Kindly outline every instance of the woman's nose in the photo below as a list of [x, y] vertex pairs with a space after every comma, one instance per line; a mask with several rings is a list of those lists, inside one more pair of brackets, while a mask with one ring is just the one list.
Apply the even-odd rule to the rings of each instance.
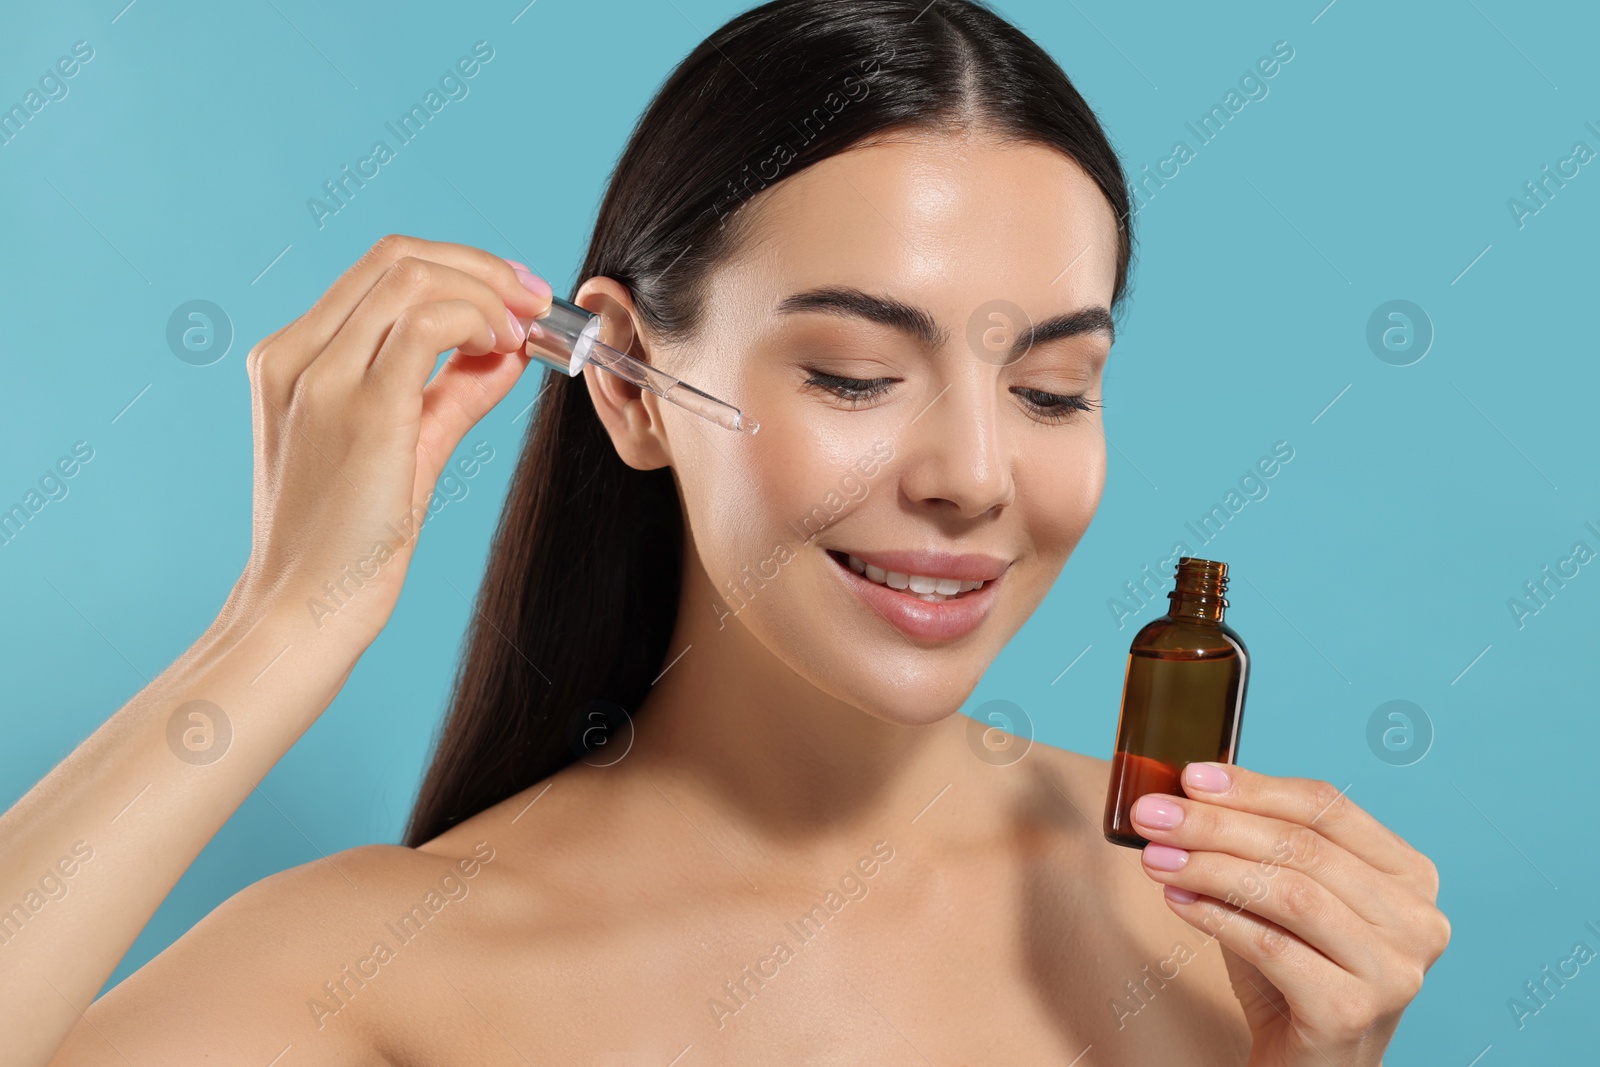
[[902, 431], [903, 446], [902, 490], [915, 502], [942, 502], [964, 517], [974, 518], [1011, 503], [1014, 492], [1011, 445], [1001, 423], [999, 404], [992, 378], [987, 382], [951, 382]]

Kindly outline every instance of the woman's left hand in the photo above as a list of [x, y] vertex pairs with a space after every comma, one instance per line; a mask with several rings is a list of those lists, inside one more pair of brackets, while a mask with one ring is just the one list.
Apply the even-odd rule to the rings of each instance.
[[1254, 1036], [1247, 1067], [1378, 1067], [1401, 1016], [1449, 941], [1450, 923], [1435, 905], [1439, 884], [1435, 864], [1325, 781], [1264, 775], [1229, 764], [1190, 763], [1182, 776], [1186, 798], [1154, 793], [1138, 799], [1132, 811], [1135, 826], [1151, 843], [1142, 850], [1145, 873], [1164, 886], [1167, 903], [1180, 917], [1221, 943], [1233, 986]]

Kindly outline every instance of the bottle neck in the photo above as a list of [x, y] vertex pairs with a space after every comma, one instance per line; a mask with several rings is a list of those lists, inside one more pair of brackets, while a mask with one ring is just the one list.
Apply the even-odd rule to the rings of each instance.
[[1169, 617], [1221, 624], [1227, 603], [1224, 595], [1227, 584], [1227, 564], [1184, 556], [1179, 562], [1175, 588], [1167, 594], [1171, 602]]
[[1226, 600], [1219, 597], [1206, 597], [1195, 595], [1178, 595], [1170, 593], [1171, 605], [1168, 613], [1169, 617], [1220, 623], [1223, 620]]

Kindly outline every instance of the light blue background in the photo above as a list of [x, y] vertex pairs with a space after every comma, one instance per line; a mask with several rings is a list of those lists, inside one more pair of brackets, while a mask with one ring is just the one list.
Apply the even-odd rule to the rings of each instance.
[[[1581, 140], [1600, 151], [1595, 8], [1570, 2], [1528, 14], [1507, 0], [1381, 5], [1352, 0], [1198, 6], [1017, 0], [999, 8], [1057, 57], [1105, 122], [1132, 179], [1185, 139], [1197, 153], [1136, 217], [1142, 253], [1107, 384], [1110, 481], [1097, 519], [1040, 612], [1001, 656], [966, 709], [1011, 700], [1045, 742], [1109, 756], [1128, 641], [1155, 606], [1119, 630], [1107, 603], [1178, 540], [1235, 568], [1230, 619], [1256, 654], [1240, 759], [1258, 770], [1327, 778], [1438, 862], [1455, 937], [1401, 1026], [1390, 1063], [1563, 1063], [1592, 1054], [1600, 976], [1587, 967], [1519, 1031], [1506, 1002], [1600, 923], [1593, 801], [1598, 564], [1589, 564], [1519, 630], [1506, 602], [1581, 539], [1600, 550], [1594, 452], [1596, 225], [1600, 218], [1600, 164], [1589, 164], [1519, 229], [1506, 203]], [[95, 56], [0, 154], [1, 507], [9, 508], [80, 438], [95, 457], [0, 555], [5, 698], [0, 803], [7, 806], [188, 646], [212, 619], [248, 555], [252, 446], [244, 357], [253, 341], [296, 316], [377, 237], [390, 230], [473, 243], [531, 263], [568, 293], [609, 170], [647, 99], [676, 61], [742, 5], [701, 0], [546, 0], [452, 6], [257, 0], [227, 5], [118, 0], [27, 6], [0, 33], [0, 105], [10, 106], [79, 39]], [[462, 442], [490, 441], [496, 456], [430, 524], [395, 618], [328, 711], [206, 848], [112, 978], [119, 982], [236, 890], [272, 872], [362, 843], [398, 839], [447, 687], [536, 383], [532, 374]], [[495, 58], [321, 230], [305, 204], [480, 39]], [[169, 314], [193, 298], [219, 303], [236, 331], [230, 352], [209, 367], [180, 362], [165, 342]], [[1420, 363], [1390, 366], [1367, 346], [1368, 316], [1393, 298], [1420, 304], [1437, 334]], [[1424, 759], [1402, 768], [1381, 761], [1367, 743], [1368, 716], [1392, 698], [1419, 704], [1436, 734]], [[1183, 531], [1280, 440], [1295, 456], [1204, 548]], [[1282, 39], [1295, 55], [1209, 145], [1186, 129]], [[522, 147], [532, 139], [573, 147], [562, 155]]]

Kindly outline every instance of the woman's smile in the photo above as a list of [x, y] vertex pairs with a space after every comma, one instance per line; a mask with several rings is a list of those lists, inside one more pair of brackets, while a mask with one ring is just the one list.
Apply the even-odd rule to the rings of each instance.
[[825, 550], [844, 584], [865, 602], [867, 607], [913, 640], [942, 643], [953, 641], [972, 633], [988, 618], [1008, 563], [990, 556], [914, 552], [887, 552], [862, 555], [830, 549]]

